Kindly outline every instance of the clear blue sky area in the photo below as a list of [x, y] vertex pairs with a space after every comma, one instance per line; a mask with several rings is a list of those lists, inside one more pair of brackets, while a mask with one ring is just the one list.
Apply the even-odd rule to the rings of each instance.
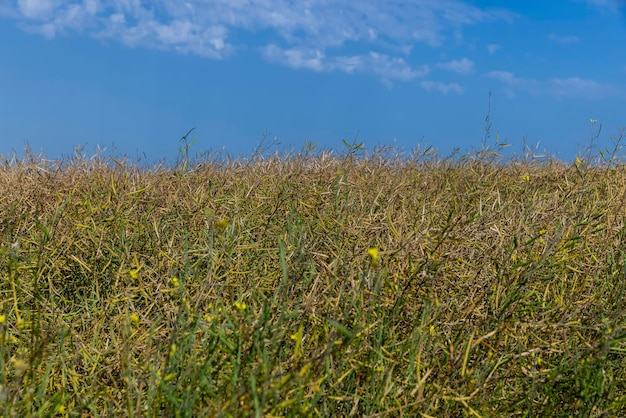
[[233, 155], [252, 153], [266, 130], [280, 142], [282, 149], [300, 149], [307, 139], [323, 148], [343, 149], [342, 138], [351, 141], [357, 134], [370, 150], [379, 145], [393, 145], [408, 151], [420, 143], [432, 145], [444, 156], [459, 148], [462, 152], [481, 146], [491, 90], [492, 143], [497, 133], [501, 141], [511, 143], [513, 152], [521, 152], [524, 142], [567, 161], [588, 144], [592, 131], [602, 125], [599, 148], [608, 147], [626, 124], [626, 2], [617, 0], [508, 1], [412, 0], [383, 1], [323, 0], [186, 0], [4, 0], [0, 2], [0, 154], [23, 151], [26, 140], [34, 150], [54, 159], [69, 154], [80, 145], [90, 154], [98, 146], [119, 154], [156, 160], [175, 158], [181, 136], [194, 126], [195, 150], [222, 150]]

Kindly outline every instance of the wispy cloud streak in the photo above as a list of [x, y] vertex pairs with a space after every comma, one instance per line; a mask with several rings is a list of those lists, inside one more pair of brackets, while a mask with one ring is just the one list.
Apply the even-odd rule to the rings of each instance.
[[499, 81], [503, 84], [505, 94], [511, 98], [515, 96], [519, 91], [528, 92], [535, 96], [549, 96], [559, 98], [572, 98], [601, 99], [609, 97], [626, 97], [626, 92], [621, 88], [591, 80], [578, 77], [558, 78], [551, 78], [544, 80], [538, 80], [531, 78], [525, 78], [519, 77], [511, 72], [501, 71], [493, 71], [486, 74], [487, 77]]
[[[513, 19], [512, 13], [497, 9], [482, 9], [459, 0], [402, 0], [390, 2], [339, 0], [332, 2], [321, 0], [294, 1], [290, 0], [188, 0], [184, 2], [172, 0], [19, 0], [12, 6], [0, 5], [0, 16], [16, 20], [24, 30], [40, 33], [49, 38], [63, 34], [82, 33], [99, 39], [114, 40], [129, 46], [160, 49], [221, 59], [245, 49], [259, 50], [265, 58], [291, 67], [319, 71], [335, 71], [369, 73], [387, 80], [407, 81], [428, 74], [428, 70], [419, 64], [414, 67], [407, 59], [414, 45], [422, 44], [434, 48], [444, 45], [452, 35], [457, 35], [468, 25]], [[461, 60], [442, 67], [460, 73], [472, 71], [470, 62]], [[357, 55], [345, 51], [356, 44], [364, 53]]]
[[454, 60], [447, 62], [437, 64], [436, 67], [439, 68], [454, 72], [461, 75], [465, 75], [472, 74], [475, 68], [474, 62], [467, 58], [464, 58], [460, 60]]
[[552, 33], [548, 35], [548, 39], [556, 43], [561, 44], [570, 44], [579, 42], [579, 38], [575, 36], [560, 36]]
[[445, 83], [433, 81], [425, 80], [420, 83], [420, 86], [424, 89], [428, 91], [437, 91], [446, 95], [452, 92], [460, 95], [464, 93], [464, 89], [459, 84], [455, 83]]

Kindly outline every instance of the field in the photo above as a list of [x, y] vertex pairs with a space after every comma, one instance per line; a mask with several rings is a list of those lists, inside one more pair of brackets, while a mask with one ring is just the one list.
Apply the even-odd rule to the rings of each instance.
[[382, 152], [366, 154], [356, 145], [341, 154], [306, 150], [292, 155], [192, 161], [183, 153], [175, 165], [146, 168], [125, 159], [73, 156], [56, 163], [32, 155], [3, 161], [0, 173], [0, 409], [5, 416], [361, 416], [486, 417], [509, 416], [626, 416], [626, 167], [609, 158], [579, 158], [569, 163], [537, 158], [503, 158], [487, 150], [444, 159], [418, 150], [405, 158]]

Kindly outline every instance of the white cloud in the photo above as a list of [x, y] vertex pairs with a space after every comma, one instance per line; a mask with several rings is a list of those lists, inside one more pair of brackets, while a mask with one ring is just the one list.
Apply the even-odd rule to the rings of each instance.
[[[515, 15], [501, 9], [482, 9], [461, 0], [398, 0], [394, 2], [339, 0], [309, 0], [305, 1], [277, 0], [153, 0], [17, 0], [17, 6], [0, 8], [2, 14], [18, 20], [21, 27], [52, 37], [60, 33], [80, 32], [99, 39], [114, 40], [133, 47], [151, 48], [196, 54], [217, 59], [226, 57], [238, 49], [260, 49], [267, 58], [293, 67], [321, 71], [361, 72], [379, 75], [383, 79], [410, 80], [420, 76], [424, 72], [423, 68], [412, 68], [406, 60], [417, 44], [439, 47], [462, 32], [465, 26], [496, 21], [511, 21]], [[357, 55], [344, 50], [355, 44], [359, 50], [382, 52]], [[461, 61], [453, 71], [468, 71]]]
[[590, 6], [595, 8], [602, 13], [612, 15], [617, 15], [626, 21], [626, 0], [576, 0], [574, 1], [585, 3]]
[[109, 18], [110, 22], [115, 25], [116, 24], [125, 24], [126, 20], [124, 14], [122, 13], [116, 13], [109, 16]]
[[596, 81], [577, 77], [563, 78], [552, 78], [545, 80], [538, 80], [531, 78], [523, 78], [515, 76], [512, 72], [494, 71], [486, 74], [487, 77], [500, 81], [504, 86], [504, 92], [509, 97], [513, 97], [517, 91], [521, 91], [528, 92], [536, 96], [550, 96], [558, 98], [575, 98], [598, 99], [610, 97], [626, 97], [626, 92], [621, 88], [606, 84], [600, 83]]
[[364, 60], [365, 68], [370, 68], [373, 73], [385, 79], [389, 79], [407, 81], [427, 75], [430, 71], [429, 67], [425, 65], [417, 69], [411, 68], [403, 58], [393, 57], [383, 54], [372, 52], [370, 52]]
[[451, 92], [456, 93], [460, 95], [463, 94], [464, 90], [461, 86], [456, 83], [451, 83], [447, 84], [439, 82], [433, 81], [421, 81], [420, 86], [427, 91], [431, 91], [433, 90], [438, 91], [446, 95]]
[[490, 44], [488, 45], [487, 46], [487, 50], [489, 53], [491, 55], [495, 54], [501, 47], [501, 45], [497, 44]]
[[395, 81], [407, 81], [427, 75], [430, 71], [429, 67], [424, 65], [413, 69], [404, 59], [370, 51], [368, 54], [348, 56], [327, 56], [320, 49], [306, 50], [297, 48], [283, 49], [273, 44], [263, 48], [263, 55], [270, 61], [277, 62], [296, 69], [307, 69], [319, 72], [339, 71], [350, 74], [356, 72], [373, 74], [379, 76], [388, 82]]
[[626, 2], [623, 0], [576, 0], [579, 2], [586, 3], [592, 6], [611, 11], [616, 13], [621, 8], [626, 7]]
[[17, 3], [19, 12], [26, 18], [37, 19], [45, 19], [51, 16], [57, 6], [57, 1], [53, 0], [18, 0]]
[[515, 76], [512, 72], [500, 71], [493, 71], [486, 74], [489, 77], [500, 81], [510, 86], [518, 86], [525, 83], [534, 82], [534, 80], [528, 79], [522, 79]]
[[467, 58], [464, 58], [460, 60], [453, 60], [448, 62], [435, 64], [437, 68], [440, 68], [457, 73], [461, 75], [466, 75], [474, 73], [474, 65], [473, 61], [472, 61]]
[[[295, 69], [307, 69], [319, 72], [324, 71], [330, 71], [331, 65], [320, 50], [305, 50], [296, 48], [290, 49], [282, 49], [275, 45], [270, 45], [263, 49], [266, 58], [272, 61], [281, 63]], [[358, 65], [358, 62], [345, 62], [345, 72], [353, 72], [354, 68]]]
[[610, 96], [620, 95], [620, 90], [605, 84], [600, 83], [593, 80], [583, 79], [576, 77], [571, 77], [569, 78], [552, 78], [547, 81], [547, 85], [551, 93], [552, 94], [558, 97], [582, 97], [598, 99]]
[[560, 36], [552, 33], [548, 35], [548, 39], [556, 43], [563, 44], [570, 44], [574, 43], [579, 42], [579, 38], [575, 36]]

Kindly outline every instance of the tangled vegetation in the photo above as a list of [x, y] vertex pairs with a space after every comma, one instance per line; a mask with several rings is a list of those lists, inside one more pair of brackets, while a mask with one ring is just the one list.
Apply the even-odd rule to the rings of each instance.
[[238, 160], [181, 161], [173, 167], [144, 168], [121, 159], [75, 157], [53, 162], [40, 158], [7, 159], [0, 169], [0, 405], [4, 416], [526, 416], [624, 416], [626, 409], [626, 168], [610, 159], [599, 165], [581, 158], [569, 164], [548, 159], [502, 159], [492, 152], [445, 158], [417, 152], [406, 158], [364, 153], [356, 144], [341, 155], [323, 152]]

